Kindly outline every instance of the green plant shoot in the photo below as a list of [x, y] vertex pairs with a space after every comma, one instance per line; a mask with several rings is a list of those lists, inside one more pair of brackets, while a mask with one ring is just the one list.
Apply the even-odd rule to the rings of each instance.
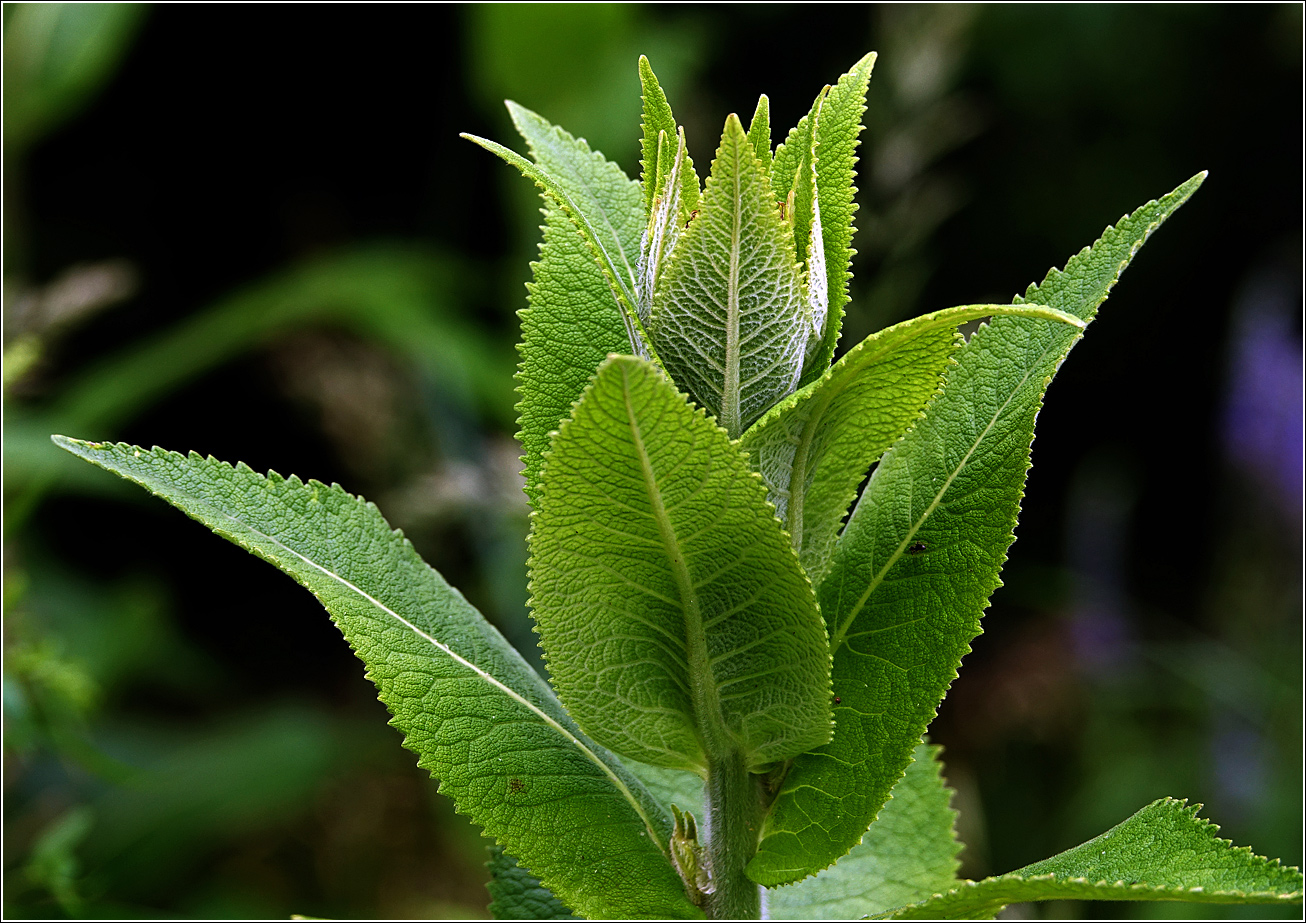
[[[642, 177], [638, 182], [569, 133], [510, 101], [507, 105], [530, 156], [466, 135], [517, 168], [543, 192], [544, 232], [521, 328], [518, 414], [532, 524], [529, 537], [531, 609], [553, 683], [546, 683], [371, 505], [341, 489], [199, 456], [53, 437], [65, 449], [138, 484], [295, 578], [321, 601], [359, 658], [420, 763], [493, 842], [491, 908], [501, 918], [699, 918], [985, 918], [1012, 902], [1065, 898], [1291, 904], [1302, 901], [1301, 872], [1232, 846], [1183, 802], [1163, 798], [1082, 847], [980, 883], [957, 879], [959, 844], [937, 749], [922, 739], [980, 624], [1012, 540], [1043, 391], [1141, 246], [1203, 183], [1202, 173], [1126, 217], [1011, 304], [973, 304], [932, 312], [873, 334], [832, 363], [849, 291], [858, 138], [874, 53], [816, 95], [809, 113], [773, 148], [768, 99], [763, 95], [747, 127], [732, 113], [702, 181], [663, 89], [643, 57]], [[987, 319], [967, 342], [957, 326]]]

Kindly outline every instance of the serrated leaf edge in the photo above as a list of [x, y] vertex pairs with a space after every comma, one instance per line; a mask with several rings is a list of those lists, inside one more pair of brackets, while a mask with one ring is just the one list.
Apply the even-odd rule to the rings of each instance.
[[[458, 654], [349, 581], [330, 571], [269, 535], [238, 518], [215, 508], [209, 502], [187, 493], [194, 504], [214, 511], [217, 518], [234, 522], [308, 565], [364, 599], [464, 667], [523, 706], [562, 736], [603, 772], [633, 808], [645, 827], [651, 839], [670, 862], [670, 854], [657, 829], [629, 788], [594, 751], [551, 716], [492, 675]], [[152, 488], [140, 479], [114, 471], [95, 458], [73, 448], [84, 446], [93, 450], [115, 448], [132, 451], [139, 458], [142, 448], [128, 443], [94, 443], [57, 435], [51, 438], [56, 444], [98, 466], [135, 483], [157, 496]], [[270, 469], [264, 477], [269, 481], [339, 492], [381, 515], [375, 504], [345, 490], [337, 482], [329, 486], [315, 479], [304, 481], [295, 475], [284, 477]], [[184, 461], [192, 458], [216, 464], [237, 472], [243, 470], [259, 476], [258, 472], [241, 462], [234, 465], [211, 456], [202, 456], [193, 450], [186, 455], [156, 446], [144, 451], [161, 459], [169, 457]], [[391, 529], [392, 533], [416, 554], [409, 539], [399, 529]], [[397, 728], [398, 717], [393, 715], [389, 723]], [[367, 680], [373, 681], [371, 667], [366, 670]], [[500, 842], [502, 846], [511, 851], [511, 844]], [[403, 742], [407, 746], [407, 733]]]

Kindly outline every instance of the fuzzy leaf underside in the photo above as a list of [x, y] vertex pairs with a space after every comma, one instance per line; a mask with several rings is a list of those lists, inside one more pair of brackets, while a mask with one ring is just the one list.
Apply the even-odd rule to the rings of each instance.
[[780, 219], [770, 184], [736, 116], [730, 115], [702, 197], [698, 215], [683, 234], [655, 290], [650, 336], [671, 377], [735, 439], [770, 406], [795, 389], [801, 373], [810, 324], [792, 241]]
[[492, 900], [487, 908], [495, 919], [530, 920], [574, 920], [578, 918], [530, 872], [499, 846], [490, 846], [490, 858], [486, 864], [492, 877], [486, 886]]
[[947, 309], [915, 318], [868, 336], [818, 379], [773, 407], [743, 436], [741, 443], [768, 488], [768, 496], [795, 543], [801, 564], [818, 588], [827, 571], [839, 529], [858, 486], [879, 456], [906, 432], [939, 387], [941, 373], [960, 340], [956, 325], [991, 315], [1016, 314], [1083, 327], [1079, 319], [1042, 306], [974, 305]]
[[804, 122], [816, 125], [816, 178], [828, 297], [828, 309], [819, 346], [808, 363], [800, 387], [818, 377], [825, 371], [835, 350], [848, 297], [849, 268], [855, 251], [851, 248], [856, 189], [853, 184], [866, 92], [877, 55], [873, 51], [861, 59], [814, 103], [812, 110], [790, 134], [785, 143], [777, 149], [773, 169], [773, 183], [777, 190], [790, 188], [803, 158], [803, 143], [792, 143], [803, 136]]
[[540, 677], [483, 617], [418, 556], [408, 541], [391, 529], [374, 506], [335, 487], [231, 466], [211, 458], [54, 437], [61, 447], [146, 488], [228, 539], [286, 572], [320, 599], [362, 662], [419, 763], [441, 781], [441, 790], [492, 837], [525, 862], [563, 901], [588, 916], [698, 917], [665, 853], [672, 821], [618, 759], [584, 736]]
[[1248, 847], [1234, 848], [1230, 842], [1216, 836], [1219, 827], [1196, 816], [1200, 807], [1166, 797], [1150, 804], [1111, 830], [1077, 847], [1014, 872], [976, 882], [966, 882], [952, 890], [884, 914], [879, 919], [992, 919], [1006, 904], [1042, 900], [1113, 900], [1292, 905], [1302, 903], [1303, 878], [1299, 870], [1253, 854]]
[[957, 812], [950, 807], [952, 792], [942, 778], [938, 746], [920, 743], [915, 750], [913, 760], [878, 817], [857, 846], [832, 867], [802, 882], [767, 892], [771, 919], [856, 919], [926, 899], [957, 884], [958, 854], [962, 847], [953, 829]]
[[[653, 297], [663, 270], [682, 233], [683, 214], [680, 178], [681, 171], [688, 169], [683, 131], [674, 141], [676, 155], [667, 174], [661, 180], [661, 193], [655, 198], [641, 245], [639, 264], [637, 270], [637, 315], [647, 331], [651, 321]], [[662, 132], [659, 136], [659, 147], [673, 144], [668, 135]]]
[[[941, 393], [927, 406], [925, 416], [881, 459], [838, 542], [818, 599], [832, 634], [836, 730], [832, 743], [796, 759], [765, 825], [761, 847], [747, 871], [765, 886], [793, 881], [826, 867], [855, 844], [889, 795], [980, 628], [980, 616], [997, 586], [1022, 496], [1034, 426], [1044, 390], [1081, 331], [1069, 326], [1016, 317], [1000, 317], [974, 334], [945, 373]], [[1204, 173], [1126, 217], [1039, 286], [1030, 286], [1023, 301], [1044, 304], [1089, 321], [1143, 241], [1200, 186]]]
[[632, 356], [608, 358], [555, 438], [545, 464], [540, 505], [532, 520], [530, 569], [533, 610], [553, 680], [570, 713], [589, 734], [623, 756], [658, 766], [705, 772], [707, 755], [741, 751], [751, 768], [786, 759], [829, 740], [828, 647], [813, 592], [765, 498], [765, 489], [738, 447], [652, 365]]
[[539, 480], [551, 433], [557, 429], [604, 358], [610, 353], [625, 351], [629, 345], [626, 328], [606, 280], [583, 239], [563, 212], [551, 203], [543, 210], [546, 216], [539, 260], [531, 265], [535, 278], [528, 284], [529, 306], [520, 313], [522, 326], [518, 388], [519, 438], [524, 452], [526, 492], [533, 506], [538, 506]]

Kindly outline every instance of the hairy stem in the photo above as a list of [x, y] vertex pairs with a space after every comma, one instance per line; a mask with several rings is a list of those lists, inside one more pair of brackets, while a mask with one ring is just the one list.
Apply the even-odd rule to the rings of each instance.
[[760, 778], [750, 773], [741, 754], [735, 751], [720, 759], [710, 759], [706, 791], [709, 826], [708, 850], [713, 890], [707, 897], [706, 910], [710, 919], [759, 919], [761, 911], [761, 887], [746, 876], [744, 868], [756, 853], [764, 810]]

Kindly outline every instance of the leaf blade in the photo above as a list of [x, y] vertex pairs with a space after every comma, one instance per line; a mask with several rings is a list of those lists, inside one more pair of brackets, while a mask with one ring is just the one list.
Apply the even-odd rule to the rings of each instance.
[[926, 899], [955, 885], [961, 847], [953, 828], [957, 812], [950, 807], [952, 793], [941, 776], [940, 747], [922, 742], [914, 752], [914, 757], [876, 821], [848, 855], [814, 877], [767, 893], [770, 916], [775, 919], [856, 919]]
[[829, 738], [828, 658], [824, 630], [810, 586], [764, 499], [764, 490], [740, 451], [700, 410], [696, 412], [655, 367], [634, 357], [612, 356], [604, 364], [554, 441], [544, 474], [542, 496], [530, 536], [532, 604], [555, 686], [582, 728], [624, 757], [662, 767], [705, 773], [708, 757], [724, 752], [742, 752], [751, 769], [787, 758]]
[[525, 107], [510, 100], [505, 102], [517, 130], [527, 142], [536, 164], [554, 178], [585, 216], [621, 274], [623, 287], [633, 292], [645, 216], [641, 203], [639, 184], [627, 177], [618, 165], [607, 160], [601, 153], [591, 150], [583, 139], [578, 139]]
[[519, 438], [523, 449], [525, 490], [534, 508], [538, 505], [539, 481], [551, 434], [560, 425], [599, 365], [609, 353], [626, 351], [630, 344], [620, 309], [612, 298], [608, 282], [570, 220], [556, 204], [546, 208], [539, 260], [532, 264], [533, 280], [528, 285], [528, 307], [520, 313], [522, 329], [517, 377]]
[[1084, 323], [1071, 315], [1039, 305], [973, 305], [950, 308], [917, 317], [872, 334], [847, 353], [819, 379], [772, 407], [740, 440], [768, 487], [768, 496], [790, 535], [804, 568], [818, 588], [826, 573], [838, 531], [859, 485], [875, 460], [907, 431], [939, 387], [939, 377], [960, 339], [955, 330], [958, 324], [988, 316], [1015, 315], [1065, 323], [1082, 329]]
[[[646, 912], [650, 902], [677, 916], [697, 916], [668, 860], [669, 818], [616, 758], [583, 736], [540, 677], [462, 597], [419, 558], [402, 535], [391, 531], [374, 506], [321, 483], [261, 476], [244, 466], [126, 445], [92, 444], [55, 436], [60, 447], [145, 487], [218, 533], [288, 573], [321, 600], [360, 658], [422, 766], [441, 778], [441, 786], [485, 831], [527, 861], [554, 892], [585, 914], [617, 916]], [[622, 856], [649, 877], [640, 884], [614, 872], [612, 856]], [[605, 884], [596, 892], [594, 875]]]
[[791, 238], [781, 224], [770, 184], [737, 117], [730, 115], [700, 205], [700, 213], [680, 239], [656, 290], [650, 334], [669, 375], [701, 406], [709, 409], [733, 439], [774, 403], [795, 388], [801, 373], [809, 322]]
[[[797, 759], [773, 808], [759, 853], [748, 869], [755, 880], [770, 886], [820, 869], [847, 851], [883, 804], [969, 648], [1011, 542], [1029, 460], [1034, 424], [1046, 386], [1080, 333], [1075, 328], [1006, 316], [977, 331], [945, 374], [943, 389], [922, 419], [881, 460], [838, 543], [829, 572], [818, 594], [831, 629], [835, 690], [843, 705], [835, 710], [837, 731], [831, 744]], [[1142, 206], [1069, 261], [1064, 271], [1052, 270], [1042, 286], [1031, 286], [1019, 303], [1035, 301], [1090, 321], [1125, 267], [1149, 235], [1192, 194], [1205, 176], [1201, 173], [1161, 199]]]
[[499, 846], [490, 846], [490, 858], [486, 864], [492, 876], [486, 886], [492, 900], [487, 908], [495, 919], [532, 920], [573, 920], [578, 918], [529, 871]]
[[1011, 873], [975, 882], [969, 881], [952, 890], [884, 914], [876, 919], [989, 919], [1008, 903], [1055, 899], [1178, 901], [1212, 903], [1300, 904], [1304, 882], [1299, 870], [1253, 854], [1248, 847], [1234, 848], [1230, 841], [1216, 837], [1219, 827], [1196, 816], [1200, 806], [1165, 797], [1149, 805], [1105, 833], [1074, 848]]
[[859, 60], [829, 91], [821, 107], [821, 116], [816, 126], [816, 164], [819, 211], [829, 303], [820, 345], [804, 376], [803, 384], [823, 373], [833, 355], [840, 333], [844, 309], [849, 299], [848, 287], [851, 260], [856, 251], [850, 247], [855, 230], [853, 220], [856, 211], [854, 177], [867, 89], [877, 55], [872, 51]]

